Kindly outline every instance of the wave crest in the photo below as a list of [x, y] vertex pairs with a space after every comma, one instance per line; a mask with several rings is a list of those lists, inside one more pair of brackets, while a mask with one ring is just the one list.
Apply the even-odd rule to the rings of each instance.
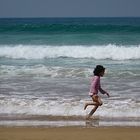
[[0, 57], [10, 58], [15, 59], [35, 59], [54, 58], [63, 57], [80, 58], [84, 58], [103, 59], [122, 60], [136, 59], [140, 59], [140, 46], [128, 46], [130, 47], [122, 46], [118, 46], [110, 44], [109, 45], [95, 46], [97, 45], [89, 46], [56, 46], [38, 45], [21, 45], [9, 46], [11, 45], [0, 46]]

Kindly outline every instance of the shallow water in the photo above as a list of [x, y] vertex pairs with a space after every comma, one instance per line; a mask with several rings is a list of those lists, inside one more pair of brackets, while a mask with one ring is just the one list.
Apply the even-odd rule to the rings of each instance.
[[[6, 114], [9, 118], [13, 115], [22, 117], [30, 115], [60, 116], [64, 117], [79, 116], [85, 117], [93, 107], [88, 107], [86, 111], [83, 110], [85, 102], [91, 100], [88, 94], [90, 85], [90, 81], [94, 67], [98, 64], [104, 65], [106, 69], [106, 74], [101, 80], [102, 87], [110, 93], [110, 99], [103, 95], [100, 95], [104, 104], [99, 108], [95, 114], [101, 118], [121, 118], [122, 119], [116, 122], [120, 125], [123, 118], [132, 118], [136, 121], [127, 120], [124, 124], [136, 125], [137, 121], [140, 117], [140, 93], [139, 95], [140, 87], [140, 60], [140, 18], [122, 18], [84, 19], [61, 19], [0, 19], [0, 117]], [[16, 121], [12, 120], [1, 120], [1, 124], [11, 123], [15, 124]], [[107, 121], [107, 126], [108, 125], [115, 125], [116, 121], [114, 122]], [[99, 123], [105, 125], [106, 123], [104, 119]], [[23, 123], [19, 119], [19, 125]], [[85, 125], [85, 121], [82, 121], [82, 125]], [[37, 122], [35, 119], [35, 123], [37, 126]], [[30, 121], [33, 122], [32, 118]], [[26, 125], [27, 123], [23, 121]]]

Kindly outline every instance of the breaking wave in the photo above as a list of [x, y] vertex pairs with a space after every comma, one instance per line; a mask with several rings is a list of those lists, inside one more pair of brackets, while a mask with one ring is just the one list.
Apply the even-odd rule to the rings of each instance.
[[121, 60], [128, 60], [133, 59], [131, 60], [140, 59], [140, 46], [120, 46], [109, 44], [108, 45], [96, 46], [97, 45], [89, 46], [56, 46], [38, 45], [1, 45], [0, 48], [0, 57], [3, 58], [22, 59], [36, 59], [55, 58], [63, 57], [80, 58], [91, 58], [99, 60], [102, 59]]

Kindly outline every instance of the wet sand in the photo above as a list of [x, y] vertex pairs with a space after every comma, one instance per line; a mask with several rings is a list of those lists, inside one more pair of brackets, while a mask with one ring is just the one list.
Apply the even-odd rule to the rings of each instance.
[[92, 139], [99, 140], [136, 140], [140, 139], [140, 127], [94, 127], [90, 128], [82, 127], [55, 127], [51, 128], [39, 127], [0, 127], [0, 140], [94, 140]]

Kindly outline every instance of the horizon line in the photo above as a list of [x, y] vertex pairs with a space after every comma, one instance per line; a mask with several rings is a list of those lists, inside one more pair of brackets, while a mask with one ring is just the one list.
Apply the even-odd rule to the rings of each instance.
[[57, 17], [53, 16], [43, 17], [45, 16], [33, 17], [35, 16], [29, 17], [25, 17], [27, 16], [23, 17], [0, 17], [0, 19], [13, 18], [20, 18], [18, 19], [27, 18], [140, 18], [140, 16], [70, 16], [72, 17], [61, 16]]

